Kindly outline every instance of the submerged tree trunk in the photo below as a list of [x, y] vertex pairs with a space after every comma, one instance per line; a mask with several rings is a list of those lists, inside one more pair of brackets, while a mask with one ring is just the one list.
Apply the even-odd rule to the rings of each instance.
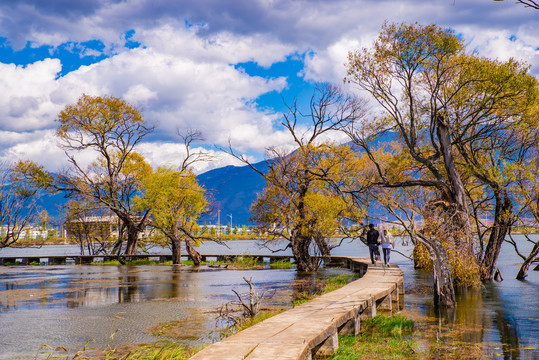
[[[443, 241], [445, 241], [447, 246], [455, 247], [455, 240], [461, 233], [458, 219], [456, 219], [455, 213], [459, 213], [458, 205], [453, 204], [445, 205], [443, 201], [433, 201], [426, 206], [423, 216], [425, 222], [423, 230], [417, 233], [417, 241], [426, 247], [429, 253], [433, 268], [433, 281], [434, 305], [439, 308], [454, 308], [456, 305], [456, 300], [453, 279], [453, 272], [448, 253]], [[465, 249], [459, 249], [463, 253], [461, 256], [466, 259], [467, 254]], [[475, 258], [471, 257], [475, 264]], [[455, 254], [452, 256], [459, 256]]]
[[298, 229], [292, 230], [291, 243], [291, 247], [297, 267], [297, 270], [300, 271], [311, 272], [316, 270], [315, 266], [309, 253], [309, 246], [311, 241], [310, 237], [303, 236]]
[[[527, 275], [527, 273], [532, 264], [532, 262], [536, 259], [538, 254], [539, 254], [539, 241], [537, 242], [536, 242], [533, 248], [528, 256], [525, 260], [520, 269], [517, 275], [516, 279], [520, 280], [524, 280]], [[537, 271], [537, 266], [536, 269]]]
[[186, 239], [185, 241], [186, 249], [190, 257], [193, 261], [195, 266], [200, 266], [202, 261], [202, 257], [192, 244], [191, 241]]
[[326, 237], [319, 233], [318, 233], [313, 238], [321, 256], [325, 257], [330, 255], [331, 248], [328, 243]]
[[178, 237], [174, 236], [169, 236], [170, 242], [171, 240], [172, 256], [172, 264], [177, 265], [181, 264], [181, 241]]
[[466, 199], [466, 194], [464, 186], [454, 160], [450, 131], [444, 121], [443, 117], [438, 115], [436, 119], [437, 130], [437, 134], [440, 144], [440, 150], [442, 154], [445, 168], [450, 184], [450, 189], [449, 194], [445, 194], [448, 201], [455, 205], [454, 214], [448, 217], [453, 224], [453, 229], [460, 229], [460, 236], [456, 236], [453, 240], [456, 248], [464, 252], [471, 259], [475, 259], [471, 227]]
[[441, 241], [434, 237], [428, 238], [424, 236], [418, 236], [418, 241], [428, 249], [433, 265], [433, 280], [434, 302], [434, 306], [442, 308], [454, 308], [456, 305], [456, 300], [451, 271], [446, 251]]
[[137, 218], [133, 217], [129, 214], [118, 214], [118, 216], [123, 222], [127, 230], [127, 245], [125, 255], [136, 255], [137, 251], [139, 235], [144, 229], [148, 221], [150, 214], [149, 209], [141, 218]]
[[137, 226], [131, 222], [130, 222], [126, 224], [127, 232], [127, 244], [125, 254], [128, 255], [134, 255], [137, 253], [138, 241], [138, 236], [140, 232]]
[[481, 281], [492, 281], [494, 278], [498, 256], [505, 238], [512, 224], [512, 215], [513, 205], [511, 200], [508, 195], [506, 190], [500, 191], [495, 191], [495, 211], [494, 222], [491, 228], [491, 232], [487, 246], [481, 264]]

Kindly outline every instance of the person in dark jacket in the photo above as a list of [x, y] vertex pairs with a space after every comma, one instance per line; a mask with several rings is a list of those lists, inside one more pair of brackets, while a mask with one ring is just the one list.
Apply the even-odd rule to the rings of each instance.
[[369, 229], [367, 232], [367, 244], [369, 248], [369, 251], [372, 264], [376, 266], [376, 262], [379, 258], [380, 255], [378, 245], [379, 237], [379, 233], [375, 228], [373, 224], [369, 224]]

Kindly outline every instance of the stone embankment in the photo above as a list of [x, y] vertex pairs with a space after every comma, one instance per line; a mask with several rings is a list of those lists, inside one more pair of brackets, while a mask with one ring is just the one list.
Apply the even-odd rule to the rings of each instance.
[[338, 334], [350, 334], [354, 335], [358, 333], [363, 319], [375, 316], [377, 310], [391, 310], [402, 305], [404, 292], [402, 271], [396, 266], [386, 267], [376, 267], [369, 265], [370, 259], [355, 257], [332, 257], [333, 261], [341, 262], [344, 266], [361, 273], [362, 277], [339, 289], [323, 295], [253, 326], [207, 347], [196, 354], [189, 360], [263, 360], [299, 360], [310, 359], [314, 356], [328, 356], [334, 353], [338, 347]]

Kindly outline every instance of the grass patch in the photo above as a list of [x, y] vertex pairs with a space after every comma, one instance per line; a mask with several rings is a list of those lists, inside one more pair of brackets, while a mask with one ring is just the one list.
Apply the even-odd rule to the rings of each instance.
[[357, 336], [339, 336], [339, 348], [333, 356], [325, 359], [334, 360], [380, 359], [420, 359], [453, 360], [483, 359], [491, 358], [494, 344], [478, 343], [461, 340], [463, 331], [454, 329], [449, 331], [442, 329], [437, 325], [425, 324], [423, 319], [419, 319], [417, 323], [400, 314], [391, 317], [379, 315], [374, 318], [361, 321], [361, 333]]
[[342, 287], [355, 280], [359, 278], [359, 274], [355, 273], [351, 274], [345, 274], [333, 275], [324, 280], [325, 284], [323, 289], [322, 294], [330, 292]]
[[141, 259], [138, 259], [134, 260], [126, 261], [126, 264], [129, 265], [171, 265], [172, 263], [172, 261], [166, 262], [161, 263], [159, 260]]
[[233, 265], [237, 267], [253, 267], [265, 265], [264, 264], [261, 258], [251, 256], [247, 256], [243, 255], [245, 256], [237, 256], [233, 262]]
[[21, 265], [23, 264], [19, 261], [7, 261], [3, 264], [6, 266], [16, 266]]
[[365, 332], [377, 333], [386, 336], [400, 336], [406, 333], [411, 333], [414, 328], [414, 321], [407, 319], [404, 315], [398, 314], [390, 318], [389, 316], [379, 315], [373, 318], [364, 320], [362, 324]]
[[186, 360], [193, 355], [195, 351], [173, 343], [167, 342], [165, 343], [157, 343], [153, 345], [141, 345], [135, 350], [125, 353], [120, 349], [114, 349], [107, 353], [103, 358], [105, 360]]
[[42, 345], [35, 359], [60, 360], [91, 359], [114, 360], [187, 360], [196, 353], [200, 349], [192, 349], [169, 341], [163, 342], [158, 342], [152, 345], [143, 344], [137, 345], [124, 345], [103, 351], [88, 348], [89, 340], [82, 350], [72, 354], [64, 347], [60, 346], [55, 349], [47, 345]]
[[92, 262], [93, 265], [121, 265], [121, 263], [117, 260], [106, 260], [108, 261], [96, 262]]
[[282, 259], [283, 260], [278, 260], [270, 263], [270, 268], [273, 269], [289, 269], [293, 267], [294, 265], [293, 263], [288, 260]]
[[362, 322], [362, 332], [357, 336], [339, 336], [339, 348], [335, 354], [327, 359], [336, 360], [377, 359], [401, 359], [416, 358], [417, 350], [418, 346], [416, 340], [411, 336], [414, 328], [414, 322], [401, 315], [396, 315], [393, 317], [379, 315], [374, 318], [366, 320]]

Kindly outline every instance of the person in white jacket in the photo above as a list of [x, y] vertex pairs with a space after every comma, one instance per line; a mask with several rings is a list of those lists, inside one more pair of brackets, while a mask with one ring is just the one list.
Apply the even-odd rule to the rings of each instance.
[[384, 266], [388, 266], [389, 263], [391, 250], [394, 246], [394, 242], [393, 238], [391, 234], [387, 229], [383, 229], [381, 233], [380, 232], [381, 243], [383, 252], [384, 262]]

